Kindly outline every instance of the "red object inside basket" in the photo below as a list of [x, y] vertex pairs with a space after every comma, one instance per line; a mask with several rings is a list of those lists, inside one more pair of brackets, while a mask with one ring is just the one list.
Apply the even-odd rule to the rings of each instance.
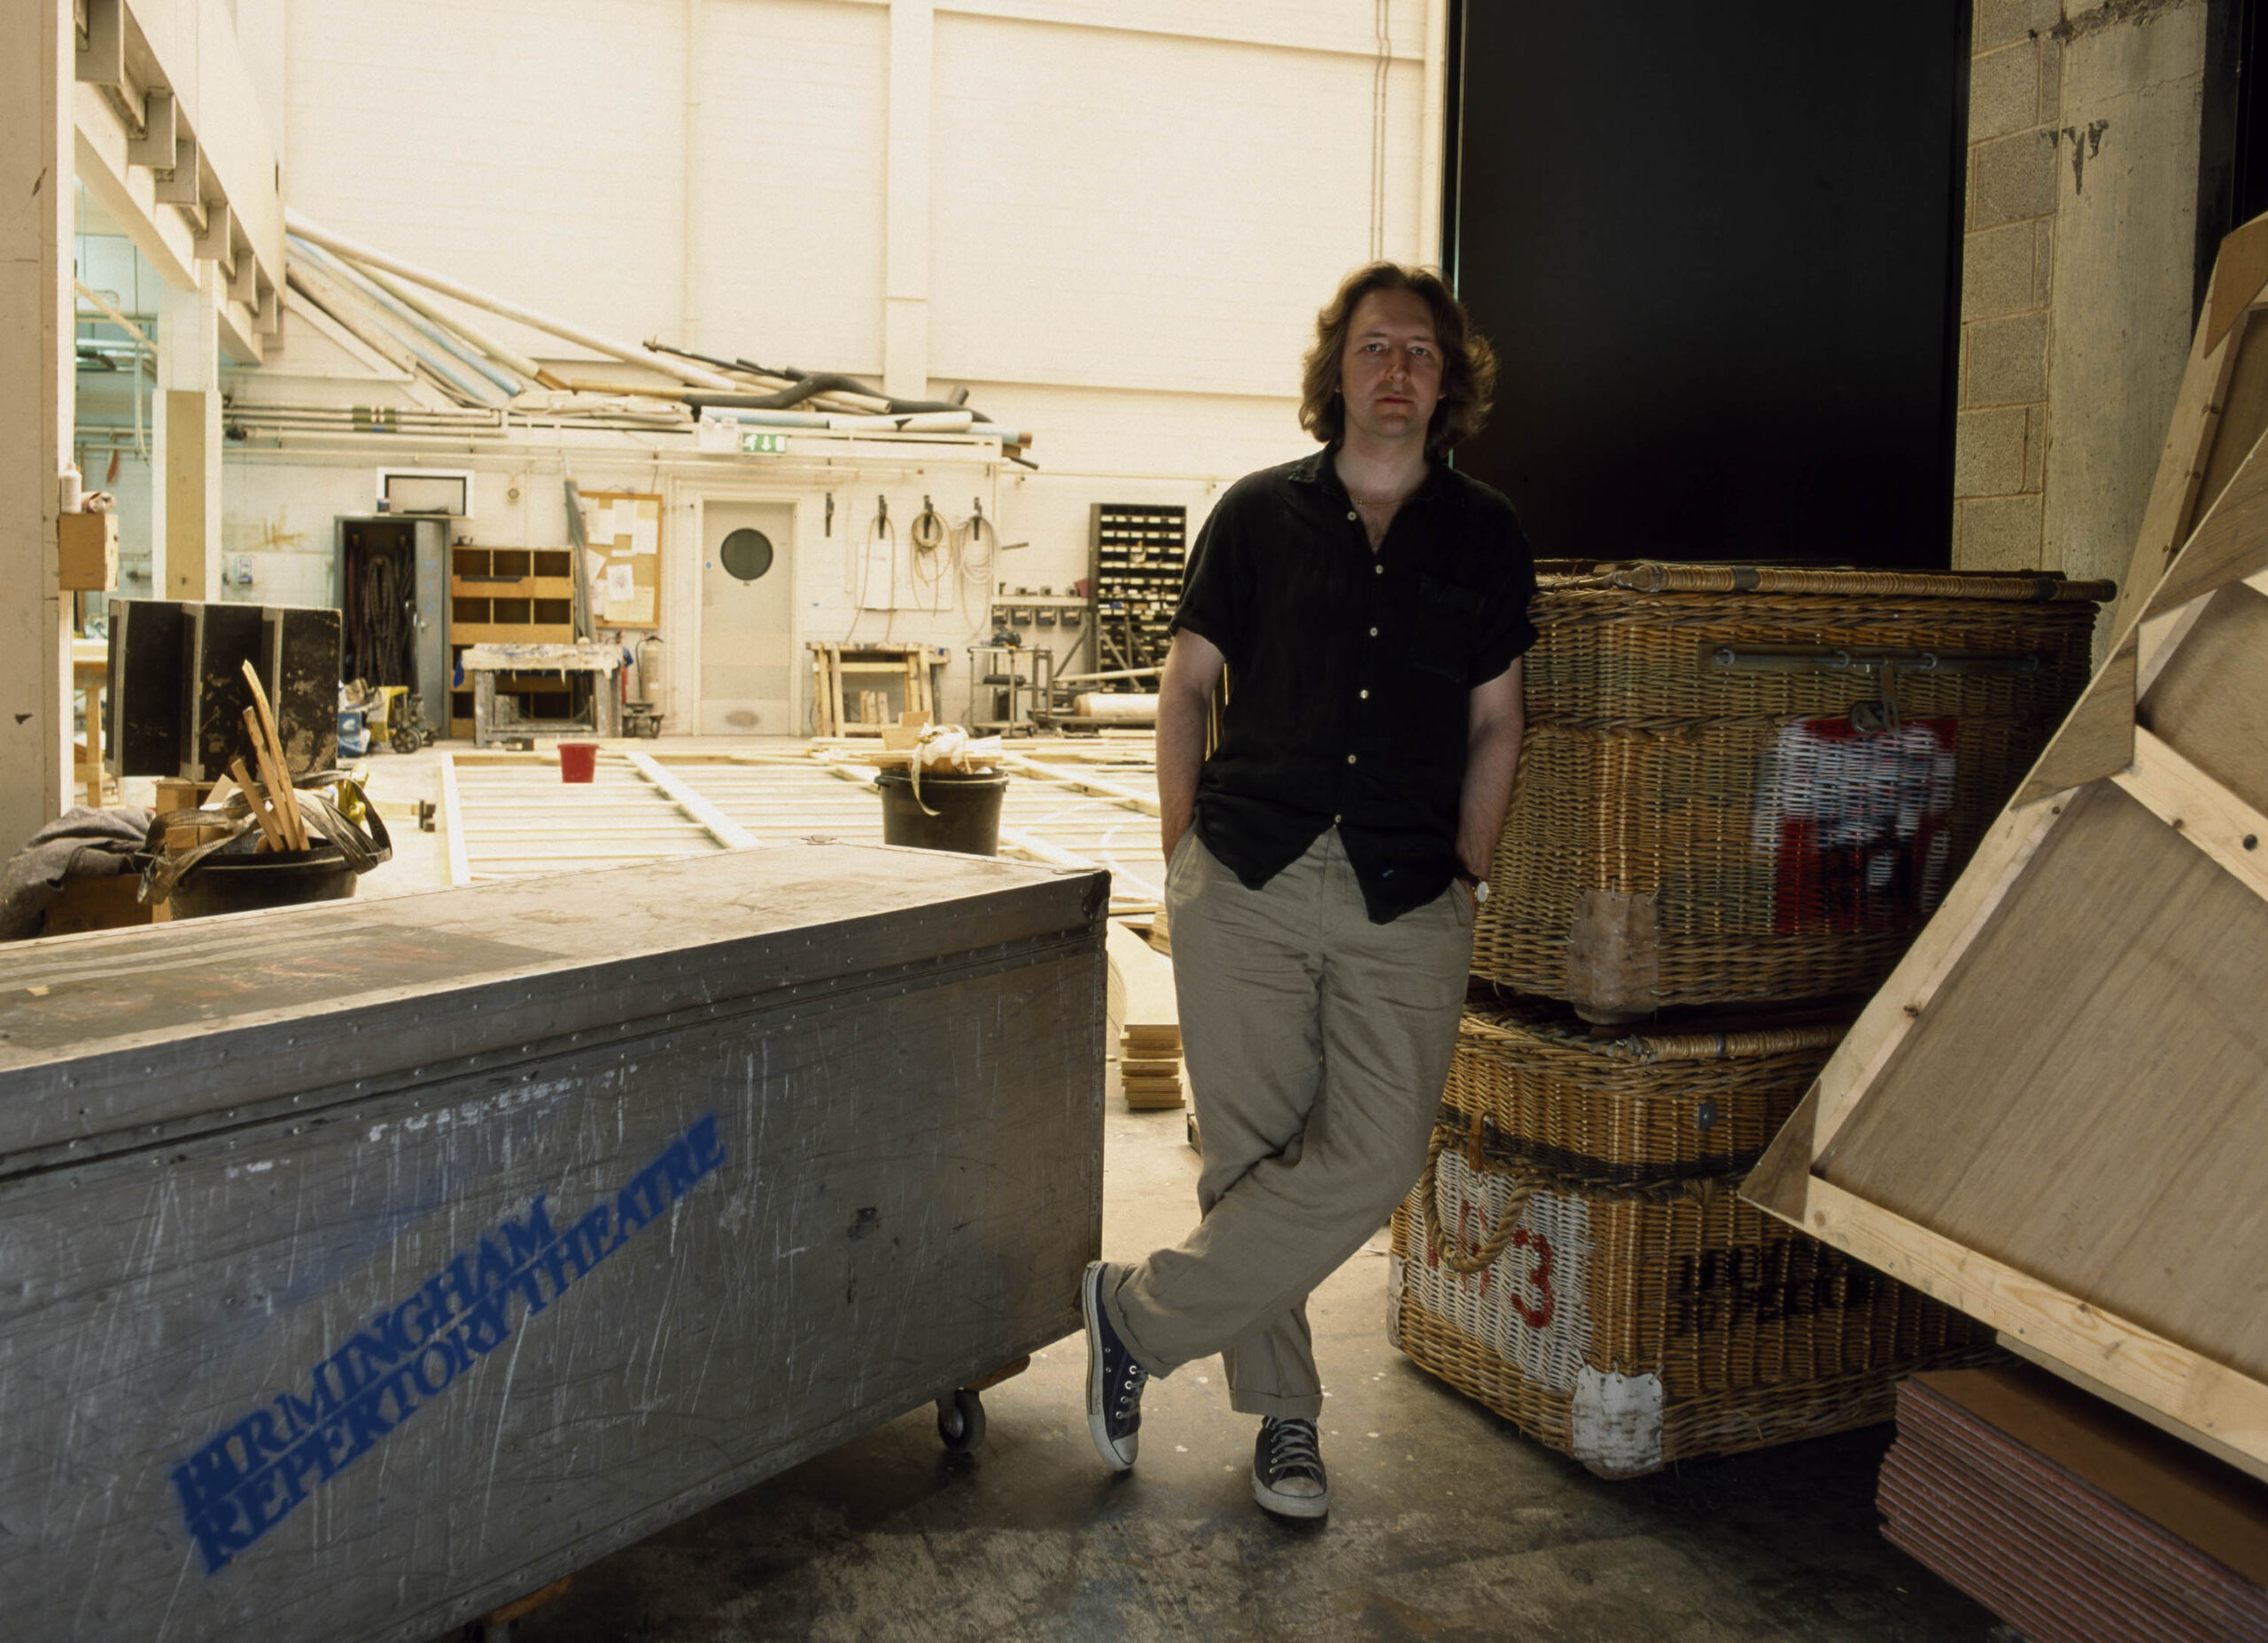
[[1775, 930], [1783, 935], [1911, 928], [1928, 917], [1943, 892], [1951, 845], [1949, 824], [1954, 796], [1956, 720], [1946, 718], [1907, 720], [1894, 729], [1868, 733], [1840, 717], [1808, 719], [1784, 725], [1767, 755], [1758, 788], [1752, 843], [1775, 862]]

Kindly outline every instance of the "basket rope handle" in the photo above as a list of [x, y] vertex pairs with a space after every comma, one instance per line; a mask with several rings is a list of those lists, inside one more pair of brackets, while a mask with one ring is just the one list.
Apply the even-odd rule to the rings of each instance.
[[1524, 1173], [1513, 1176], [1511, 1195], [1487, 1237], [1470, 1255], [1458, 1252], [1449, 1244], [1439, 1197], [1439, 1159], [1449, 1140], [1449, 1132], [1437, 1127], [1418, 1185], [1425, 1213], [1427, 1249], [1430, 1258], [1463, 1276], [1490, 1268], [1510, 1246], [1517, 1232], [1518, 1220], [1541, 1183], [1539, 1178]]

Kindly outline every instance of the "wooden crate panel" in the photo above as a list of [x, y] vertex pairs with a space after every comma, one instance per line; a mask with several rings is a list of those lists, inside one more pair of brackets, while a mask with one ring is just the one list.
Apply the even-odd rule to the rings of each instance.
[[1820, 1160], [1825, 1180], [1984, 1252], [2022, 1251], [2037, 1277], [2249, 1373], [2268, 1377], [2268, 1307], [2228, 1307], [2225, 1296], [2256, 1290], [2268, 1258], [2268, 1033], [2259, 978], [2268, 972], [2268, 905], [2115, 788], [2085, 793], [1944, 987], [1928, 1033], [1912, 1035]]
[[2268, 1030], [2257, 981], [2268, 959], [2268, 746], [2256, 708], [2268, 678], [2261, 592], [2268, 588], [2268, 454], [2256, 436], [2265, 407], [2268, 215], [2225, 241], [2164, 446], [2108, 658], [1932, 922], [1868, 1008], [1742, 1190], [1752, 1202], [1992, 1324], [2033, 1359], [2140, 1412], [2256, 1476], [2268, 1477], [2268, 1319], [2259, 1275], [2268, 1251]]

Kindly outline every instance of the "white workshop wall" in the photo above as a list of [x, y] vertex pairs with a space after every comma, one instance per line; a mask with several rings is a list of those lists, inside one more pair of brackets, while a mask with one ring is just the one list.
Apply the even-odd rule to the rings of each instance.
[[[1373, 0], [1285, 0], [1228, 7], [1200, 0], [965, 0], [935, 9], [928, 129], [910, 150], [926, 169], [928, 379], [940, 398], [960, 387], [996, 419], [1032, 430], [1037, 473], [1006, 469], [996, 490], [1002, 536], [1032, 544], [1000, 563], [1010, 585], [1062, 587], [1088, 572], [1088, 510], [1096, 501], [1179, 502], [1196, 526], [1228, 480], [1309, 448], [1294, 420], [1297, 369], [1317, 307], [1372, 245], [1372, 107], [1380, 65]], [[470, 8], [426, 0], [287, 4], [286, 149], [291, 205], [325, 226], [591, 328], [776, 364], [881, 375], [889, 233], [891, 6], [878, 0], [495, 0]], [[1419, 259], [1427, 147], [1422, 116], [1428, 0], [1388, 4], [1382, 238], [1386, 255]], [[885, 492], [903, 526], [927, 489], [955, 520], [970, 509], [965, 474], [843, 479], [833, 536], [799, 512], [798, 600], [806, 638], [842, 637], [850, 524]], [[289, 451], [230, 463], [260, 475], [228, 503], [228, 548], [295, 533], [325, 551], [333, 479], [296, 479]], [[953, 649], [947, 705], [965, 701], [961, 649], [983, 624], [966, 602], [944, 618], [900, 611], [890, 630]], [[663, 607], [687, 627], [697, 620], [697, 562], [678, 555]], [[307, 379], [250, 387], [262, 400], [322, 398]], [[672, 676], [689, 681], [694, 635], [671, 628]], [[486, 316], [479, 323], [534, 353], [563, 347]], [[395, 390], [363, 382], [349, 397], [382, 400]]]
[[[932, 374], [941, 378], [1237, 395], [1293, 393], [1314, 313], [1341, 274], [1368, 257], [1372, 58], [955, 15], [939, 17], [936, 33], [931, 289]], [[1389, 106], [1408, 112], [1407, 137], [1390, 157], [1386, 244], [1409, 257], [1417, 237], [1416, 127], [1420, 67], [1415, 62], [1392, 66]]]

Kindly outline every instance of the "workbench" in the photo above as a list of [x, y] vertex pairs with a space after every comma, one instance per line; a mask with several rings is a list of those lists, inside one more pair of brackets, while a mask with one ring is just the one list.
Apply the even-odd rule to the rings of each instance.
[[814, 681], [813, 735], [822, 736], [879, 732], [899, 720], [893, 715], [881, 721], [849, 714], [845, 681], [864, 678], [898, 683], [903, 712], [936, 712], [936, 675], [948, 660], [949, 653], [942, 647], [919, 643], [810, 642], [806, 645], [812, 656]]
[[[472, 688], [474, 701], [474, 741], [478, 747], [495, 746], [512, 737], [617, 736], [620, 732], [619, 690], [615, 681], [624, 661], [622, 650], [617, 644], [583, 642], [555, 643], [485, 643], [470, 646], [460, 653], [459, 664]], [[588, 675], [590, 702], [588, 714], [567, 720], [522, 719], [499, 706], [498, 675], [544, 672]]]
[[982, 1428], [973, 1388], [1078, 1327], [1077, 1278], [1099, 1249], [1107, 875], [871, 846], [793, 845], [345, 904], [22, 942], [0, 953], [0, 1580], [12, 1638], [429, 1639], [791, 1465], [936, 1400], [941, 1435], [964, 1447]]

